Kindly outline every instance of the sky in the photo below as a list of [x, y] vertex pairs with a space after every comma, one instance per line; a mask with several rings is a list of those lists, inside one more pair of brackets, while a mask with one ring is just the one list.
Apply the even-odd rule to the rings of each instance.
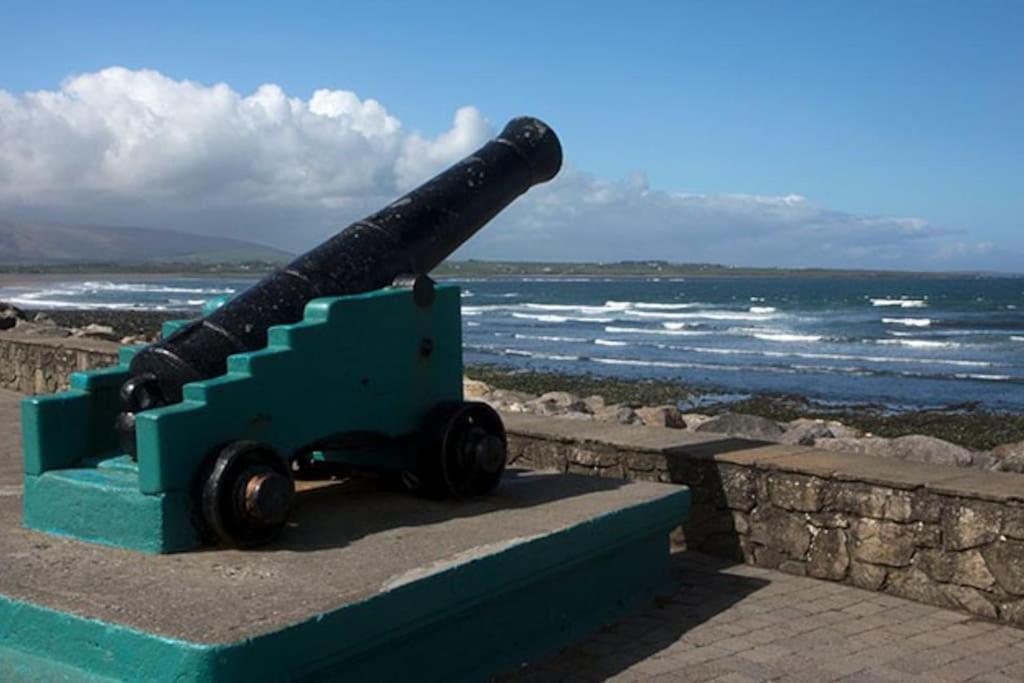
[[525, 195], [461, 250], [460, 257], [559, 260], [649, 259], [755, 265], [1024, 271], [1024, 2], [973, 2], [474, 2], [104, 3], [27, 3], [2, 1], [0, 80], [0, 219], [161, 227], [237, 237], [301, 252], [471, 152], [518, 114], [539, 115], [562, 139], [566, 163], [558, 179]]

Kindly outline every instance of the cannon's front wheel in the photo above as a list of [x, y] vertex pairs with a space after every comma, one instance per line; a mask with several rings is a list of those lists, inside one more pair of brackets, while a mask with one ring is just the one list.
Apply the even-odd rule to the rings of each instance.
[[505, 468], [507, 457], [507, 440], [503, 424], [497, 412], [487, 404], [476, 402], [447, 402], [436, 405], [426, 417], [422, 431], [416, 476], [417, 488], [426, 495], [465, 498], [481, 496], [491, 493], [499, 483]]
[[270, 446], [248, 441], [239, 441], [228, 445], [210, 457], [198, 475], [197, 494], [200, 515], [206, 527], [217, 539], [226, 544], [241, 547], [257, 545], [270, 541], [277, 536], [285, 524], [294, 494], [294, 485], [289, 466]]

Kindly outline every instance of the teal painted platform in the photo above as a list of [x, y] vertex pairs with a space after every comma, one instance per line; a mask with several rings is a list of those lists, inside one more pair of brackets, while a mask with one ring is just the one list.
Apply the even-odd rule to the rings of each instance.
[[[680, 487], [565, 475], [514, 472], [493, 499], [468, 509], [379, 492], [357, 494], [314, 489], [297, 526], [298, 546], [273, 548], [262, 554], [221, 551], [172, 556], [148, 556], [64, 541], [39, 563], [57, 578], [26, 571], [23, 576], [0, 576], [0, 680], [308, 681], [480, 681], [561, 648], [648, 602], [656, 594], [669, 589], [669, 533], [688, 514], [689, 492]], [[42, 535], [22, 530], [0, 537], [0, 563], [30, 552]], [[245, 602], [262, 598], [235, 579], [225, 579], [213, 568], [231, 566], [243, 576], [263, 572], [269, 577], [251, 585], [265, 592], [266, 605]], [[320, 525], [367, 524], [369, 529], [317, 529]], [[138, 586], [149, 586], [150, 595], [138, 595]], [[94, 582], [95, 593], [81, 595]], [[309, 600], [320, 609], [301, 606]]]

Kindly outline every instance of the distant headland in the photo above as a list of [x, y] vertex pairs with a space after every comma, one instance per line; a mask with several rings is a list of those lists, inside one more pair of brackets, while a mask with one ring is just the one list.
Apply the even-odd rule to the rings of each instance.
[[[284, 265], [295, 256], [290, 252], [249, 241], [201, 235], [173, 230], [128, 227], [19, 222], [0, 219], [0, 274], [112, 274], [259, 275]], [[988, 272], [949, 272], [736, 266], [711, 263], [674, 263], [663, 260], [627, 260], [612, 262], [466, 260], [448, 260], [432, 272], [437, 277], [460, 278], [546, 277], [655, 278], [761, 277], [766, 278], [921, 278], [963, 277], [1024, 277], [1020, 274]]]

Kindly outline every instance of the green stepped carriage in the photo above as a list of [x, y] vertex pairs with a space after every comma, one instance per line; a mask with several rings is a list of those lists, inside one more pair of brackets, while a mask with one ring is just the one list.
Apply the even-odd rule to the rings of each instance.
[[[266, 349], [229, 357], [227, 375], [185, 386], [183, 402], [139, 413], [137, 462], [118, 450], [113, 424], [121, 405], [119, 389], [128, 376], [128, 365], [138, 347], [121, 348], [119, 366], [72, 375], [69, 392], [26, 398], [23, 404], [25, 471], [24, 522], [31, 528], [90, 541], [152, 552], [175, 552], [198, 546], [205, 530], [233, 542], [259, 539], [231, 538], [231, 511], [222, 515], [204, 510], [203, 486], [209, 478], [208, 465], [223, 455], [243, 461], [236, 468], [266, 464], [283, 472], [316, 470], [319, 463], [385, 468], [400, 473], [413, 488], [458, 494], [459, 482], [450, 478], [454, 446], [480, 449], [489, 437], [505, 438], [497, 416], [483, 404], [463, 404], [459, 287], [439, 286], [430, 305], [418, 304], [411, 288], [391, 288], [365, 294], [314, 300], [307, 305], [303, 322], [270, 328]], [[496, 484], [503, 461], [486, 475]], [[166, 323], [165, 335], [182, 324]]]

